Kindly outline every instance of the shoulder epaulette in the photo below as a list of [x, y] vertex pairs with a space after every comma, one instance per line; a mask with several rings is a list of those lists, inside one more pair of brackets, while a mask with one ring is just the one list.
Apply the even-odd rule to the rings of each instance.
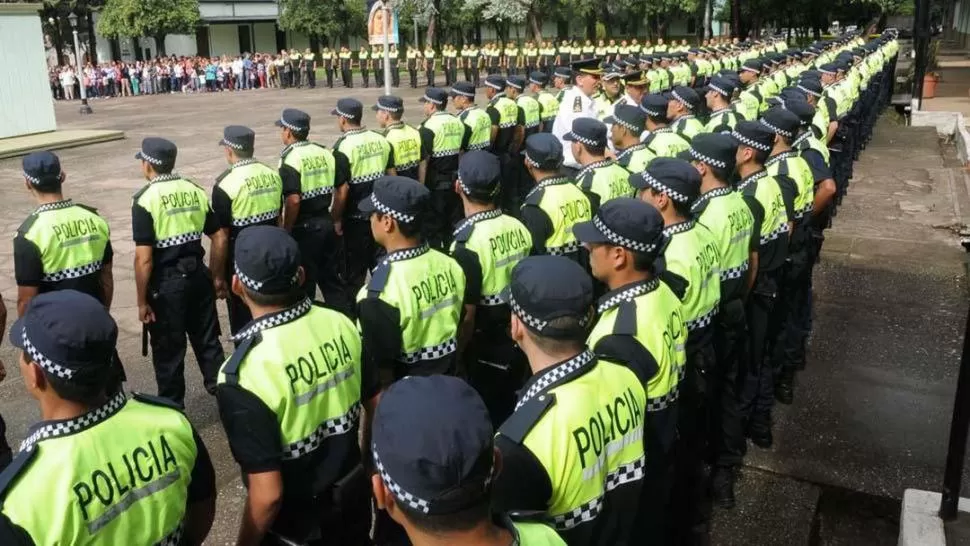
[[378, 297], [383, 291], [386, 285], [389, 275], [391, 267], [390, 263], [385, 262], [381, 262], [374, 270], [371, 275], [371, 278], [367, 285], [368, 297]]
[[75, 203], [75, 206], [77, 206], [83, 209], [98, 215], [98, 209], [94, 207], [88, 205], [77, 203]]
[[556, 399], [554, 393], [548, 393], [532, 398], [516, 410], [499, 428], [499, 433], [508, 438], [512, 441], [521, 444], [527, 435], [551, 406], [555, 404]]
[[[643, 142], [648, 148], [649, 150], [649, 146], [655, 138], [657, 133], [653, 132], [649, 132], [651, 133], [643, 140]], [[651, 151], [653, 151], [652, 148]]]
[[239, 368], [250, 350], [261, 341], [262, 337], [260, 333], [256, 333], [242, 341], [230, 357], [226, 362], [222, 370], [226, 377], [228, 384], [238, 384]]
[[0, 507], [2, 507], [4, 498], [11, 487], [16, 481], [19, 476], [27, 469], [34, 459], [37, 453], [37, 447], [35, 445], [18, 453], [7, 467], [0, 474]]
[[456, 243], [466, 243], [470, 238], [474, 230], [474, 222], [466, 222], [454, 235], [454, 239]]
[[222, 172], [216, 179], [216, 184], [218, 184], [230, 174], [232, 170], [231, 168], [228, 168]]
[[35, 221], [36, 221], [38, 216], [35, 214], [31, 213], [23, 222], [18, 229], [18, 233], [22, 235], [27, 233], [30, 229]]
[[142, 403], [164, 407], [177, 410], [180, 412], [184, 412], [184, 408], [177, 403], [167, 398], [147, 394], [138, 392], [134, 392], [132, 396], [136, 400]]
[[587, 192], [591, 190], [592, 186], [594, 172], [591, 170], [582, 175], [582, 177], [576, 180], [577, 185], [583, 190]]
[[335, 142], [333, 146], [333, 150], [337, 150], [341, 144], [345, 139], [345, 136], [340, 136]]
[[523, 206], [529, 205], [538, 207], [543, 197], [545, 188], [541, 188], [536, 191], [531, 193], [524, 201]]
[[145, 184], [142, 188], [133, 195], [133, 201], [137, 203], [138, 200], [150, 186], [150, 184]]
[[613, 330], [613, 334], [635, 336], [637, 333], [636, 301], [628, 301], [621, 304], [618, 308]]

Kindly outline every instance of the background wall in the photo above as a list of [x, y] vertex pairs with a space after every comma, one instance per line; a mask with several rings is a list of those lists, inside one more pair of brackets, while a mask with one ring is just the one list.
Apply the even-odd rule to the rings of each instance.
[[0, 66], [13, 67], [17, 69], [0, 70], [0, 138], [10, 137], [56, 130], [56, 123], [48, 76], [42, 29], [39, 14], [40, 4], [0, 4]]

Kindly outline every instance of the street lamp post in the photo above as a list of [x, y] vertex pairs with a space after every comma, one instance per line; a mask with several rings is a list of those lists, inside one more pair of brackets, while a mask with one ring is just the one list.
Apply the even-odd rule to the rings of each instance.
[[419, 24], [419, 20], [418, 16], [413, 16], [414, 30], [414, 46], [416, 50], [420, 50], [419, 41], [419, 29], [418, 31]]
[[81, 55], [77, 27], [78, 16], [72, 11], [68, 17], [73, 32], [73, 36], [75, 53], [75, 61], [77, 73], [76, 77], [79, 85], [81, 101], [80, 114], [92, 114], [93, 110], [88, 103], [87, 99], [86, 90], [84, 83], [84, 75], [81, 60]]

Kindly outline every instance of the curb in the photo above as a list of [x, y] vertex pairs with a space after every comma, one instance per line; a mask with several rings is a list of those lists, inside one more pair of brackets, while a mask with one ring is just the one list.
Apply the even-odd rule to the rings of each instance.
[[[900, 518], [899, 535], [897, 546], [946, 546], [946, 539], [944, 525], [938, 514], [942, 495], [939, 493], [907, 488], [904, 493]], [[970, 499], [960, 498], [958, 508], [960, 512], [970, 512]]]
[[954, 141], [956, 145], [959, 160], [966, 166], [970, 163], [970, 133], [965, 126], [965, 118], [961, 112], [939, 111], [925, 111], [915, 110], [915, 102], [910, 114], [910, 125], [914, 127], [925, 127], [932, 126], [936, 128], [938, 135]]

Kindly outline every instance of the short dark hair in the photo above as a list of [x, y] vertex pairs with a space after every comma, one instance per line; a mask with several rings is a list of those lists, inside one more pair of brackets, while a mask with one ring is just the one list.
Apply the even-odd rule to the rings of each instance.
[[[407, 223], [405, 222], [397, 221], [398, 229], [403, 236], [409, 238], [422, 237], [424, 232], [423, 220], [421, 217], [417, 217], [414, 222]], [[385, 215], [379, 212], [375, 212], [381, 220]]]
[[752, 148], [754, 154], [754, 158], [755, 162], [762, 165], [766, 162], [770, 155], [770, 150], [763, 150]]
[[546, 326], [561, 331], [572, 331], [576, 333], [572, 336], [550, 337], [541, 335], [529, 330], [528, 333], [532, 338], [540, 349], [548, 353], [555, 353], [571, 351], [581, 352], [584, 349], [588, 332], [588, 326], [583, 326], [578, 318], [569, 316], [551, 319]]
[[[65, 400], [91, 407], [97, 405], [105, 393], [112, 366], [103, 366], [96, 371], [87, 371], [83, 374], [83, 378], [77, 378], [70, 381], [49, 372], [38, 365], [44, 375], [47, 382], [58, 396]], [[25, 360], [36, 363], [28, 353], [24, 352]]]
[[605, 154], [605, 147], [595, 146], [591, 146], [584, 143], [580, 143], [588, 154], [596, 156], [601, 156]]
[[706, 166], [711, 172], [716, 179], [723, 182], [726, 182], [730, 180], [731, 172], [727, 169], [714, 166], [708, 163], [705, 163]]
[[248, 298], [252, 300], [254, 304], [264, 307], [290, 307], [302, 301], [306, 296], [306, 290], [301, 286], [295, 286], [286, 292], [278, 294], [264, 294], [256, 292], [243, 285], [243, 288]]
[[251, 159], [254, 154], [254, 150], [238, 149], [233, 149], [235, 156], [241, 159]]
[[656, 254], [640, 252], [627, 249], [633, 256], [633, 266], [635, 271], [642, 272], [647, 272], [651, 274], [655, 274], [655, 263], [657, 256]]
[[649, 120], [657, 124], [661, 124], [665, 125], [669, 123], [669, 119], [667, 117], [665, 113], [664, 115], [658, 116], [649, 115], [647, 116]]
[[56, 180], [43, 180], [39, 183], [35, 184], [31, 183], [31, 187], [37, 192], [43, 194], [49, 194], [60, 193], [62, 189], [62, 178], [60, 177]]
[[174, 169], [175, 165], [174, 164], [163, 164], [159, 165], [151, 164], [152, 168], [156, 174], [161, 175], [171, 174]]
[[399, 121], [402, 119], [403, 115], [403, 109], [402, 109], [398, 111], [387, 111], [389, 118], [395, 121]]
[[434, 107], [437, 111], [444, 111], [446, 108], [447, 104], [443, 102], [439, 104], [437, 103], [432, 103]]
[[362, 115], [354, 117], [345, 117], [349, 123], [353, 125], [360, 126], [362, 122]]
[[[691, 217], [690, 208], [690, 203], [675, 200], [668, 195], [669, 200], [671, 203], [675, 211], [680, 215], [687, 218]], [[664, 192], [659, 191], [652, 187], [646, 188], [650, 191], [652, 195], [658, 195], [664, 193]]]

